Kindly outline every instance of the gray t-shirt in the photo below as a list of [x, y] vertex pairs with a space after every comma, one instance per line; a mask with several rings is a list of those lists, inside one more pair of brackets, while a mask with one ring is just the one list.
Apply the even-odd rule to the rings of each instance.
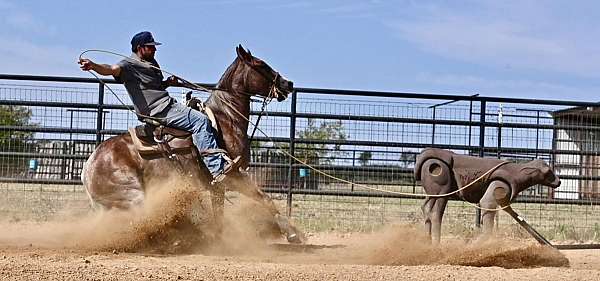
[[131, 59], [125, 59], [116, 64], [121, 68], [120, 76], [115, 76], [116, 81], [123, 83], [133, 103], [137, 113], [145, 115], [154, 116], [162, 111], [174, 101], [169, 95], [162, 84], [163, 78], [162, 72], [146, 64], [150, 63], [156, 67], [160, 67], [154, 59], [148, 62], [141, 62], [141, 59], [135, 53], [131, 55]]

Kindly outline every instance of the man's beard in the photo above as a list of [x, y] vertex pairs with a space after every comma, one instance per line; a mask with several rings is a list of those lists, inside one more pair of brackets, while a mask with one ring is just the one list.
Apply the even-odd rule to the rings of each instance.
[[148, 54], [142, 55], [142, 60], [149, 61], [150, 61], [154, 59], [154, 54], [150, 53]]

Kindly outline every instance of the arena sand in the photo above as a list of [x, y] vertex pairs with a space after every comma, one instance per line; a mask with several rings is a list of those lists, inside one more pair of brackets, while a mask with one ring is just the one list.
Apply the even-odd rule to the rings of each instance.
[[[483, 267], [496, 266], [507, 268], [549, 267], [568, 266], [570, 262], [557, 250], [522, 241], [501, 239], [494, 239], [479, 243], [470, 243], [457, 239], [447, 239], [439, 246], [432, 245], [421, 231], [411, 226], [402, 225], [389, 227], [375, 233], [350, 235], [342, 239], [318, 239], [328, 235], [318, 234], [314, 242], [320, 243], [322, 247], [293, 246], [282, 252], [281, 248], [271, 246], [275, 239], [280, 238], [267, 211], [256, 203], [240, 197], [232, 199], [233, 204], [226, 202], [224, 225], [220, 233], [214, 222], [209, 191], [180, 182], [172, 181], [156, 183], [149, 191], [144, 206], [129, 211], [96, 211], [83, 216], [74, 216], [65, 211], [51, 221], [41, 223], [27, 222], [0, 222], [0, 247], [29, 247], [60, 250], [69, 249], [87, 252], [127, 252], [143, 254], [182, 254], [227, 255], [238, 256], [245, 260], [264, 261], [277, 257], [277, 263], [303, 263], [387, 265], [391, 266], [406, 265], [462, 265]], [[289, 249], [299, 250], [290, 254]]]

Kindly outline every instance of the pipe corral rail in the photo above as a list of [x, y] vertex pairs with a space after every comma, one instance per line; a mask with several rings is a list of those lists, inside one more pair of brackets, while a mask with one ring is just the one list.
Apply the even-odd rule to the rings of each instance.
[[[255, 137], [251, 167], [268, 171], [270, 178], [262, 179], [264, 191], [286, 197], [288, 214], [294, 213], [294, 196], [338, 196], [342, 198], [417, 199], [422, 191], [412, 176], [413, 157], [424, 147], [434, 147], [448, 149], [471, 155], [512, 159], [542, 158], [550, 163], [564, 181], [574, 186], [554, 191], [538, 187], [517, 199], [514, 203], [589, 206], [597, 206], [600, 202], [600, 188], [597, 183], [600, 178], [600, 145], [592, 135], [600, 134], [600, 127], [595, 112], [598, 103], [556, 100], [489, 97], [473, 94], [461, 95], [306, 88], [296, 88], [287, 101], [270, 107], [260, 127], [272, 135]], [[23, 174], [6, 172], [0, 175], [0, 182], [16, 184], [46, 184], [79, 185], [80, 181], [76, 173], [76, 166], [87, 158], [89, 153], [73, 153], [77, 146], [89, 145], [91, 149], [107, 137], [126, 132], [127, 127], [135, 124], [135, 117], [125, 113], [133, 106], [110, 102], [111, 95], [97, 79], [89, 78], [0, 74], [0, 99], [0, 105], [29, 108], [36, 122], [21, 125], [0, 124], [0, 132], [19, 132], [31, 135], [37, 149], [23, 151], [1, 148], [0, 153], [1, 159], [41, 159], [49, 163], [55, 160], [61, 173], [37, 174]], [[283, 145], [290, 154], [309, 159], [317, 168], [347, 180], [376, 186], [391, 190], [414, 190], [414, 196], [368, 191], [307, 172], [304, 166], [278, 154], [274, 144]], [[339, 123], [344, 137], [311, 138], [306, 132], [319, 129], [320, 124]], [[78, 92], [77, 88], [64, 92], [59, 85], [97, 85], [96, 95], [86, 86], [85, 94]], [[70, 112], [70, 125], [66, 126], [64, 109], [79, 109], [83, 112]], [[48, 84], [52, 84], [52, 99], [42, 96]], [[104, 83], [118, 87], [115, 79], [102, 79]], [[23, 88], [33, 88], [31, 96], [25, 96]], [[64, 147], [62, 151], [58, 148], [50, 148], [49, 142]], [[198, 83], [206, 88], [215, 85], [207, 83]], [[57, 124], [47, 120], [53, 118], [61, 120]], [[53, 115], [44, 115], [44, 111], [51, 111]], [[88, 116], [79, 119], [74, 114]], [[15, 84], [25, 81], [31, 85]], [[250, 113], [255, 117], [258, 112], [254, 110]], [[88, 122], [94, 117], [93, 127]], [[476, 225], [481, 215], [476, 214]], [[71, 98], [77, 94], [80, 99]]]

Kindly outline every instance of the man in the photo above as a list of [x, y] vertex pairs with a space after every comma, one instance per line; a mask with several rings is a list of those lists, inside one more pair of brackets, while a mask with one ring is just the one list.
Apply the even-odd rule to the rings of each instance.
[[[79, 63], [84, 71], [92, 70], [102, 75], [111, 75], [118, 81], [123, 83], [134, 105], [135, 110], [139, 117], [155, 119], [164, 125], [192, 132], [193, 141], [199, 152], [218, 148], [214, 131], [207, 116], [178, 102], [167, 93], [166, 88], [170, 86], [179, 86], [179, 81], [174, 75], [163, 81], [163, 76], [158, 64], [154, 58], [157, 46], [162, 44], [155, 41], [151, 33], [145, 30], [133, 36], [131, 43], [133, 53], [129, 59], [125, 59], [113, 65], [98, 64], [88, 59], [81, 59]], [[213, 183], [222, 182], [228, 173], [234, 170], [236, 162], [226, 164], [225, 158], [219, 153], [213, 153], [202, 158], [213, 177]]]

